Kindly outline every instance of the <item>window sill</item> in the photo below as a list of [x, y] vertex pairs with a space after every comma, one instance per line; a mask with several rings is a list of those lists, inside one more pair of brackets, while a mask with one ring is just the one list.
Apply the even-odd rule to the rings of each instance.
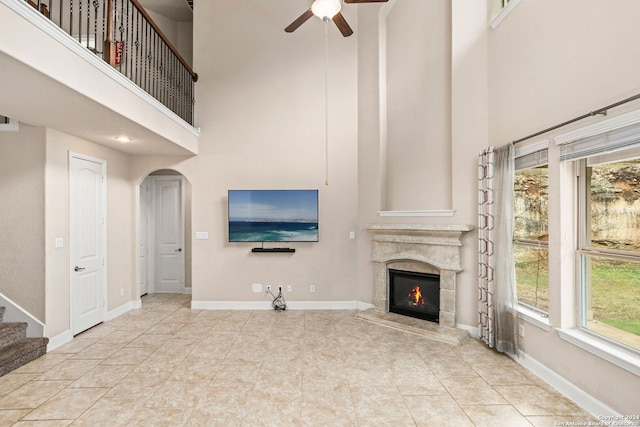
[[490, 29], [495, 29], [507, 16], [507, 15], [511, 13], [522, 0], [510, 0], [504, 8], [491, 20], [490, 25]]
[[518, 317], [523, 320], [535, 326], [548, 332], [551, 328], [548, 317], [543, 316], [538, 312], [521, 305], [518, 305]]
[[574, 328], [563, 329], [557, 328], [560, 338], [589, 352], [640, 377], [640, 354], [631, 350], [624, 349], [607, 342], [595, 335], [586, 331]]

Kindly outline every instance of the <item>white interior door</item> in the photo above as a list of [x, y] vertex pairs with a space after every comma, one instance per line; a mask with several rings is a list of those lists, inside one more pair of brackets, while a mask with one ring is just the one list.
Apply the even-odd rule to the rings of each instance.
[[184, 289], [184, 226], [182, 177], [176, 176], [161, 177], [154, 177], [154, 192], [155, 248], [155, 275], [157, 292], [182, 293]]
[[106, 320], [105, 238], [105, 214], [106, 210], [105, 185], [105, 164], [103, 160], [95, 159], [70, 152], [69, 160], [70, 206], [70, 255], [71, 267], [70, 284], [71, 328], [74, 335]]

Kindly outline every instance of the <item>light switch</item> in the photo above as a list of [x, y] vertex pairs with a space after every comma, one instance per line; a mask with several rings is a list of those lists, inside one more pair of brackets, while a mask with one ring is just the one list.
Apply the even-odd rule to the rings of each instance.
[[64, 238], [60, 237], [56, 238], [55, 239], [55, 248], [63, 248], [64, 246]]
[[350, 231], [349, 234], [349, 239], [354, 240], [355, 238], [355, 233], [354, 231]]
[[207, 240], [208, 238], [208, 232], [195, 232], [195, 239], [198, 240]]

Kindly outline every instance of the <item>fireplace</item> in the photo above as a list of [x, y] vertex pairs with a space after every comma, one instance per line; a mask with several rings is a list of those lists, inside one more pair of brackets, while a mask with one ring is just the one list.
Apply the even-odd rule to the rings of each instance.
[[[401, 224], [374, 224], [367, 227], [372, 236], [373, 245], [372, 256], [374, 263], [374, 310], [380, 313], [394, 312], [393, 306], [402, 305], [393, 302], [395, 289], [392, 293], [389, 281], [392, 270], [418, 275], [422, 278], [438, 278], [437, 289], [426, 291], [421, 287], [421, 293], [431, 299], [430, 304], [436, 298], [435, 311], [429, 313], [431, 317], [427, 319], [439, 323], [435, 326], [456, 328], [456, 275], [462, 271], [461, 258], [462, 235], [474, 227], [463, 225]], [[405, 290], [400, 292], [409, 294], [410, 290]], [[434, 292], [438, 297], [433, 297]]]
[[440, 278], [438, 274], [420, 273], [418, 272], [389, 269], [389, 312], [395, 313], [430, 321], [438, 323], [440, 311]]

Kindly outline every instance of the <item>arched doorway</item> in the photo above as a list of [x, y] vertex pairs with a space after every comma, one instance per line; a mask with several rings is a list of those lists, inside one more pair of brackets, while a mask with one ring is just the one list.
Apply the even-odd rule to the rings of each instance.
[[189, 236], [191, 235], [191, 185], [183, 175], [174, 170], [162, 169], [149, 174], [140, 185], [139, 268], [140, 272], [139, 291], [140, 296], [150, 293], [191, 293], [191, 244]]

